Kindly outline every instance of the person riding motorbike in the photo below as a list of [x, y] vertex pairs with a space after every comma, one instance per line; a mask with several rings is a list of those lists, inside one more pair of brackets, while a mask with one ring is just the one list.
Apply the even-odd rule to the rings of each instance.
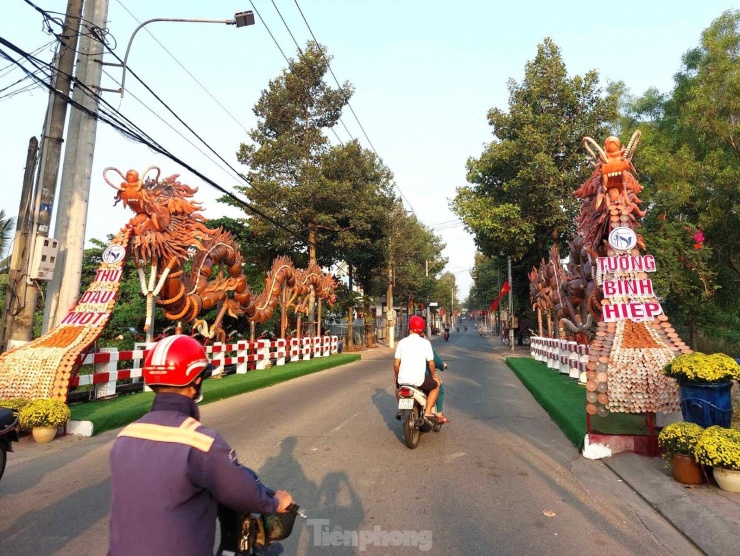
[[[425, 330], [424, 319], [414, 314], [409, 320], [409, 335], [405, 338], [400, 340], [396, 348], [394, 363], [394, 380], [396, 388], [396, 396], [398, 400], [398, 387], [402, 384], [408, 384], [419, 388], [427, 393], [427, 400], [424, 418], [433, 424], [437, 424], [437, 419], [432, 410], [437, 402], [441, 380], [435, 374], [434, 355], [431, 343], [420, 336]], [[430, 375], [425, 375], [428, 367]], [[396, 416], [400, 419], [400, 413]]]
[[[443, 415], [443, 406], [445, 390], [445, 386], [440, 379], [439, 391], [435, 406], [436, 415], [440, 423], [448, 424], [451, 422]], [[447, 369], [447, 364], [443, 362], [436, 350], [432, 347], [434, 358], [434, 365], [437, 372], [441, 372]], [[429, 376], [429, 369], [426, 370], [426, 375]], [[424, 337], [423, 333], [421, 337]]]
[[447, 341], [449, 340], [449, 335], [450, 331], [449, 327], [445, 326], [444, 331], [444, 340]]
[[203, 346], [191, 336], [173, 335], [158, 341], [146, 356], [143, 369], [144, 382], [156, 392], [151, 411], [119, 433], [110, 454], [112, 492], [108, 556], [171, 554], [200, 556], [213, 553], [218, 503], [241, 513], [273, 514], [286, 511], [293, 502], [290, 493], [280, 490], [273, 493], [259, 481], [253, 471], [239, 464], [235, 453], [219, 433], [199, 423], [199, 412], [196, 402], [200, 400], [203, 381], [214, 367], [209, 363]]

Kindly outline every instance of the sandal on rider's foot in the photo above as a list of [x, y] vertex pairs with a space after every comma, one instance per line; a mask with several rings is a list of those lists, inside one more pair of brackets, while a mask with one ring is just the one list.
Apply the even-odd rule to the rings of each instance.
[[450, 422], [446, 417], [442, 415], [438, 415], [437, 418], [438, 416], [439, 423], [444, 424], [449, 424]]
[[402, 412], [398, 411], [395, 418], [400, 421], [401, 419], [401, 413]]

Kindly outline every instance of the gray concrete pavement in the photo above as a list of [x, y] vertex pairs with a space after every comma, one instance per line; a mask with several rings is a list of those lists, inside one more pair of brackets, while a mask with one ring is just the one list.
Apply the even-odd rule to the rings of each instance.
[[[740, 545], [740, 495], [723, 491], [714, 484], [709, 483], [699, 486], [688, 486], [675, 482], [665, 461], [661, 458], [652, 458], [629, 453], [624, 453], [600, 460], [637, 494], [703, 552], [711, 556], [726, 556], [738, 553]], [[504, 358], [512, 355], [509, 348], [495, 339], [489, 338], [495, 353]], [[514, 356], [529, 356], [528, 348], [517, 346]]]

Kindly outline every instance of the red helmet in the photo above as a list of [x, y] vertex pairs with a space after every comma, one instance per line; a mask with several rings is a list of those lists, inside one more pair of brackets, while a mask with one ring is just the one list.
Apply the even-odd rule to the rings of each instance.
[[148, 353], [145, 360], [143, 370], [143, 378], [147, 385], [156, 385], [180, 387], [189, 386], [204, 370], [216, 368], [208, 361], [204, 347], [192, 337], [184, 335], [172, 335], [158, 341]]
[[409, 329], [411, 332], [419, 334], [425, 330], [425, 322], [423, 318], [417, 315], [413, 315], [409, 320]]

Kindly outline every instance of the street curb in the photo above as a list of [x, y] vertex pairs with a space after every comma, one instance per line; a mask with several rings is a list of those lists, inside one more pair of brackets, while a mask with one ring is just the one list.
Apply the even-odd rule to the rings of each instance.
[[640, 498], [647, 504], [679, 533], [703, 554], [709, 555], [722, 553], [708, 552], [701, 546], [685, 531], [681, 527], [673, 518], [662, 510], [660, 506], [652, 501], [625, 476], [614, 468], [611, 463], [608, 457], [600, 460], [620, 479]]

